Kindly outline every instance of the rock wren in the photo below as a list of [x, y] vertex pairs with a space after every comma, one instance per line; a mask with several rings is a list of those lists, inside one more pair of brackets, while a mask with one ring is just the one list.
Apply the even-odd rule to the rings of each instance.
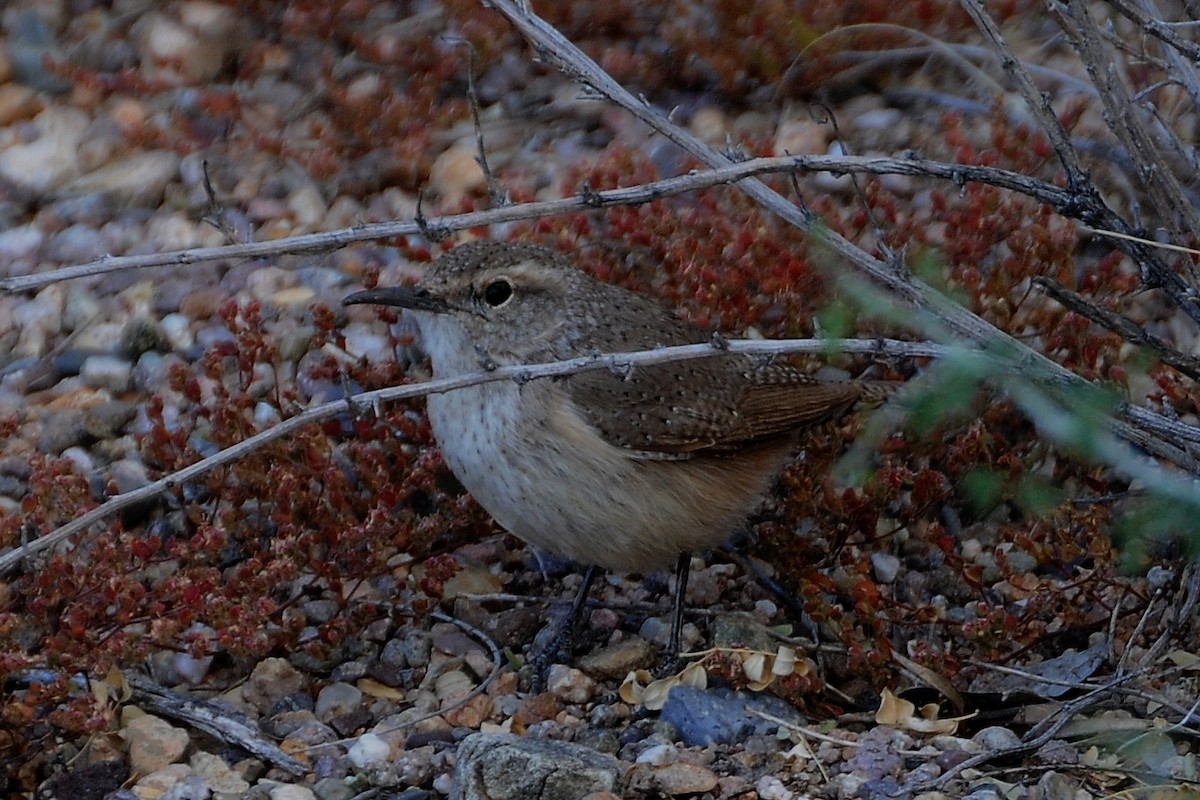
[[[788, 365], [731, 353], [701, 359], [636, 367], [624, 376], [602, 369], [523, 383], [497, 381], [428, 396], [428, 416], [446, 462], [467, 490], [503, 527], [527, 542], [586, 564], [619, 571], [649, 571], [679, 561], [682, 581], [689, 552], [717, 547], [751, 513], [795, 446], [797, 430], [843, 413], [867, 391], [861, 382], [821, 382]], [[350, 295], [344, 302], [399, 306], [414, 316], [437, 378], [477, 371], [485, 364], [512, 365], [711, 341], [712, 332], [681, 319], [655, 301], [587, 276], [557, 253], [527, 243], [481, 242], [460, 245], [436, 260], [417, 287], [378, 288]]]

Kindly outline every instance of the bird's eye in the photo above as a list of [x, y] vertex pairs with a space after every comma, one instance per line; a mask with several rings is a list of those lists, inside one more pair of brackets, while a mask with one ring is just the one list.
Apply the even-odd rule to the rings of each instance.
[[507, 279], [498, 279], [491, 282], [484, 288], [483, 296], [484, 301], [490, 306], [494, 308], [501, 306], [512, 296], [513, 290], [511, 285]]

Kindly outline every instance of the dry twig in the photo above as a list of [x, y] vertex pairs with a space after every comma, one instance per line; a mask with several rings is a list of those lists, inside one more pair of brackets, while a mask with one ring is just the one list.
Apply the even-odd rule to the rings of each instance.
[[220, 466], [236, 461], [266, 443], [283, 437], [303, 426], [344, 413], [355, 404], [371, 404], [447, 391], [497, 380], [510, 380], [521, 383], [540, 378], [566, 375], [594, 369], [609, 369], [620, 373], [637, 366], [731, 353], [751, 355], [780, 355], [792, 353], [818, 353], [835, 351], [890, 357], [941, 357], [953, 349], [929, 343], [888, 340], [815, 340], [783, 340], [729, 341], [663, 348], [647, 351], [588, 356], [543, 364], [506, 366], [456, 377], [386, 388], [319, 405], [198, 462], [132, 491], [116, 496], [60, 528], [0, 556], [0, 576], [24, 560], [78, 533], [130, 506], [173, 490]]
[[[783, 219], [818, 238], [820, 242], [900, 300], [967, 341], [993, 352], [1011, 354], [1013, 361], [1023, 363], [1047, 390], [1062, 396], [1087, 384], [1078, 375], [1038, 353], [916, 278], [898, 262], [884, 263], [834, 232], [824, 228], [810, 211], [791, 203], [757, 179], [748, 178], [736, 186]], [[729, 157], [708, 146], [633, 95], [526, 5], [512, 0], [489, 0], [528, 40], [540, 57], [584, 86], [630, 112], [647, 125], [715, 169], [731, 165]], [[1176, 445], [1181, 440], [1167, 436], [1162, 432], [1173, 423], [1148, 410], [1126, 405], [1120, 409], [1120, 417], [1110, 422], [1116, 434], [1137, 446], [1196, 475], [1200, 475], [1200, 461], [1189, 451]], [[1071, 190], [1080, 192], [1078, 207], [1086, 210], [1083, 194], [1097, 195], [1094, 187], [1085, 182], [1082, 186], [1071, 185]], [[1138, 456], [1130, 450], [1108, 464], [1119, 471]], [[1095, 209], [1107, 209], [1097, 198]], [[1200, 306], [1195, 306], [1196, 318], [1200, 321]], [[1016, 59], [1010, 55], [1001, 57], [1003, 62]], [[1124, 223], [1114, 214], [1117, 223], [1124, 229]]]

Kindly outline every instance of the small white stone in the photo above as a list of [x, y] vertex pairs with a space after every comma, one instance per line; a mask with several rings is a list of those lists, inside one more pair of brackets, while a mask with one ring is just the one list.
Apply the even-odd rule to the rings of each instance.
[[195, 340], [191, 330], [191, 321], [183, 315], [178, 313], [173, 313], [165, 315], [160, 323], [160, 327], [171, 348], [177, 351], [186, 351], [194, 345]]
[[33, 122], [38, 135], [31, 141], [13, 145], [0, 153], [0, 177], [35, 194], [41, 195], [75, 177], [79, 171], [78, 148], [89, 122], [88, 117], [79, 111], [53, 107], [40, 113]]
[[760, 800], [792, 800], [796, 795], [786, 788], [778, 778], [773, 776], [763, 776], [756, 784], [755, 788]]
[[316, 800], [316, 796], [313, 791], [305, 787], [297, 785], [281, 785], [270, 790], [268, 797], [272, 800]]
[[387, 742], [377, 735], [372, 733], [365, 733], [359, 737], [355, 744], [351, 746], [348, 752], [348, 758], [358, 769], [364, 769], [370, 766], [386, 762], [390, 755], [390, 748]]
[[131, 206], [156, 206], [161, 202], [165, 186], [179, 174], [179, 156], [166, 150], [135, 153], [100, 167], [68, 183], [63, 190], [69, 194], [102, 194], [120, 204]]
[[87, 358], [81, 366], [80, 373], [86, 384], [92, 387], [107, 389], [114, 393], [126, 392], [130, 387], [132, 375], [132, 364], [127, 360], [116, 356], [106, 355], [95, 355]]
[[579, 670], [560, 664], [553, 664], [550, 669], [547, 680], [547, 687], [548, 691], [566, 702], [579, 704], [588, 702], [594, 697], [596, 689], [595, 681]]
[[90, 454], [82, 447], [75, 446], [68, 448], [62, 452], [61, 456], [71, 460], [78, 467], [79, 471], [86, 474], [94, 468], [94, 462]]
[[895, 555], [888, 553], [874, 552], [870, 556], [875, 579], [880, 583], [887, 584], [894, 582], [900, 567], [900, 560]]
[[653, 746], [642, 752], [636, 759], [636, 763], [643, 764], [648, 764], [652, 766], [664, 766], [674, 763], [678, 760], [678, 752], [676, 748], [666, 743]]
[[310, 183], [306, 183], [291, 193], [287, 199], [287, 204], [297, 225], [308, 227], [312, 227], [321, 223], [327, 211], [327, 207], [323, 198], [315, 186]]

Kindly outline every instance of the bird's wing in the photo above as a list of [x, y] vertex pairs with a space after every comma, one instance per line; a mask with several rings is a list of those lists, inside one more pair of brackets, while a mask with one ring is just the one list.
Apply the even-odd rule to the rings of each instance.
[[646, 458], [678, 458], [704, 454], [721, 454], [780, 437], [845, 412], [862, 393], [861, 384], [821, 382], [785, 364], [761, 364], [746, 356], [724, 355], [709, 358], [638, 367], [625, 376], [601, 370], [577, 374], [567, 379], [567, 389], [576, 405], [607, 441]]

